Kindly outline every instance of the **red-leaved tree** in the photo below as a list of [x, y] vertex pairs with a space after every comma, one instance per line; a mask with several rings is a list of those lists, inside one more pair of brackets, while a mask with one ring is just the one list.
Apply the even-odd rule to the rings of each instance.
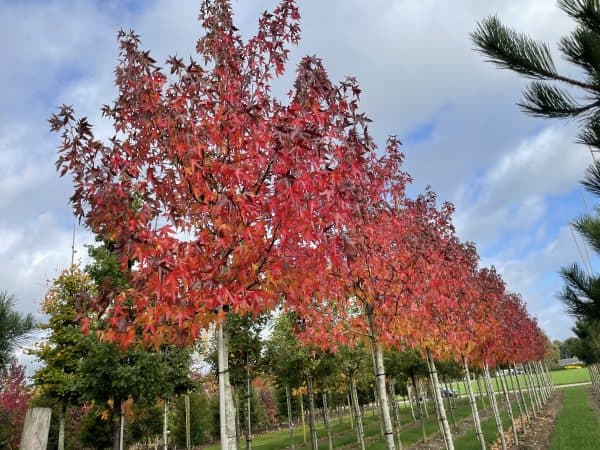
[[[25, 382], [25, 368], [13, 362], [12, 362], [4, 374], [0, 374], [0, 426], [3, 430], [0, 434], [0, 444], [8, 445], [8, 448], [18, 448], [20, 438], [31, 393]], [[5, 443], [3, 439], [9, 440]]]
[[231, 6], [228, 0], [204, 1], [200, 16], [205, 32], [195, 47], [203, 63], [170, 56], [168, 75], [142, 47], [137, 34], [119, 32], [121, 55], [116, 71], [118, 97], [112, 105], [103, 107], [104, 116], [112, 121], [115, 133], [107, 143], [96, 138], [86, 118], [75, 120], [73, 109], [65, 106], [50, 119], [52, 129], [63, 134], [57, 165], [62, 174], [72, 174], [75, 190], [71, 199], [76, 215], [114, 248], [128, 273], [130, 289], [94, 298], [91, 303], [106, 319], [105, 338], [127, 346], [138, 340], [156, 346], [165, 341], [185, 344], [193, 341], [201, 330], [216, 321], [219, 325], [219, 371], [222, 447], [236, 449], [234, 417], [227, 362], [227, 330], [223, 320], [226, 311], [258, 314], [269, 310], [283, 298], [300, 308], [311, 303], [313, 286], [322, 282], [339, 262], [343, 225], [355, 210], [356, 186], [362, 182], [366, 163], [376, 148], [366, 132], [367, 120], [358, 110], [359, 87], [351, 78], [337, 85], [330, 82], [319, 58], [305, 56], [298, 65], [296, 80], [285, 105], [270, 96], [270, 81], [283, 73], [290, 45], [296, 44], [299, 37], [299, 14], [293, 0], [284, 0], [270, 13], [262, 14], [256, 35], [244, 43], [233, 23]]

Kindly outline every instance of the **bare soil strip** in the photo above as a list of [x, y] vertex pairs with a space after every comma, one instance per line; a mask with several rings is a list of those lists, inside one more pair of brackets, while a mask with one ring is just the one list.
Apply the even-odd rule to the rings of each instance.
[[557, 390], [550, 401], [541, 412], [538, 412], [537, 418], [534, 418], [527, 429], [527, 434], [518, 436], [520, 441], [518, 447], [514, 444], [511, 429], [504, 433], [510, 450], [545, 450], [548, 448], [555, 426], [556, 419], [562, 405], [563, 397], [563, 392]]

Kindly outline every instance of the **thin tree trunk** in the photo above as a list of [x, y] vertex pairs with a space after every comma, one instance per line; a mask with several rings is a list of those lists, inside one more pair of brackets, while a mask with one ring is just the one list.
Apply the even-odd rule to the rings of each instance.
[[328, 438], [329, 450], [333, 450], [333, 444], [331, 430], [327, 399], [327, 393], [323, 391], [322, 395], [323, 407], [323, 413], [325, 425], [326, 430]]
[[445, 380], [444, 385], [445, 386], [447, 393], [446, 398], [446, 402], [447, 408], [450, 412], [450, 418], [452, 422], [453, 428], [456, 429], [456, 421], [455, 417], [452, 403], [451, 398], [452, 400], [451, 394], [452, 390], [448, 386], [448, 384]]
[[485, 438], [482, 431], [481, 423], [476, 401], [473, 391], [471, 383], [471, 379], [468, 365], [466, 359], [462, 357], [463, 366], [465, 373], [465, 382], [472, 412], [475, 428], [476, 436], [481, 446], [482, 450], [486, 450]]
[[236, 414], [233, 401], [229, 370], [229, 354], [228, 335], [226, 327], [225, 319], [218, 325], [218, 362], [219, 396], [220, 427], [221, 447], [224, 450], [237, 450], [236, 421]]
[[58, 450], [64, 450], [65, 444], [65, 411], [66, 409], [63, 402], [60, 403], [59, 418], [59, 425], [58, 446]]
[[308, 390], [309, 404], [309, 422], [311, 442], [311, 450], [318, 450], [318, 446], [317, 433], [315, 423], [315, 416], [314, 395], [312, 379], [312, 374], [307, 377]]
[[286, 384], [285, 388], [287, 405], [288, 419], [290, 434], [291, 450], [295, 450], [295, 441], [294, 434], [295, 428], [292, 414], [291, 399], [290, 400], [289, 386]]
[[252, 450], [252, 438], [251, 415], [251, 385], [250, 368], [249, 363], [248, 356], [246, 353], [246, 450]]
[[360, 446], [361, 450], [365, 450], [366, 449], [365, 445], [363, 423], [362, 420], [362, 414], [358, 400], [357, 390], [356, 385], [356, 381], [353, 373], [350, 377], [351, 387], [351, 391], [352, 403], [355, 414], [355, 420], [357, 436], [357, 439]]
[[413, 420], [415, 422], [417, 421], [414, 409], [413, 402], [414, 400], [413, 393], [411, 393], [411, 387], [407, 382], [406, 384], [409, 403]]
[[185, 414], [185, 421], [186, 443], [186, 450], [191, 450], [191, 441], [190, 406], [190, 399], [189, 394], [185, 394], [184, 398]]
[[[528, 416], [527, 418], [523, 407], [522, 406], [520, 397], [516, 390], [515, 385], [513, 381], [513, 369], [512, 369], [509, 364], [508, 375], [509, 376], [505, 376], [505, 382], [509, 391], [513, 396], [516, 400], [517, 405], [519, 413], [520, 420], [521, 426], [521, 430], [524, 436], [526, 433], [526, 421], [528, 421]], [[510, 386], [508, 386], [508, 381], [506, 381], [510, 379]], [[514, 371], [516, 374], [516, 369]]]
[[168, 450], [168, 404], [166, 396], [164, 399], [163, 418], [163, 446], [164, 450]]
[[113, 450], [121, 450], [119, 449], [120, 443], [120, 414], [116, 414], [116, 410], [114, 410], [113, 421]]
[[432, 383], [433, 395], [438, 406], [438, 413], [441, 427], [443, 431], [445, 442], [448, 450], [454, 450], [454, 445], [451, 430], [447, 418], [445, 409], [441, 395], [440, 386], [436, 367], [431, 353], [429, 349], [426, 349], [427, 363]]
[[367, 306], [367, 318], [370, 331], [370, 340], [374, 363], [374, 369], [376, 380], [376, 400], [379, 404], [380, 422], [383, 428], [383, 435], [387, 450], [395, 450], [394, 436], [385, 381], [386, 380], [382, 346], [380, 342], [375, 340], [374, 334], [375, 330], [373, 311], [371, 307]]
[[303, 430], [303, 440], [304, 444], [307, 444], [306, 431], [305, 415], [303, 403], [303, 396], [304, 395], [300, 394], [300, 402], [301, 414], [301, 418]]
[[380, 342], [374, 343], [376, 364], [375, 371], [377, 391], [379, 400], [380, 412], [384, 430], [384, 438], [387, 450], [395, 450], [393, 427], [391, 419], [390, 410], [386, 386], [386, 380], [382, 346]]
[[504, 377], [501, 371], [500, 374], [497, 378], [500, 382], [502, 390], [504, 394], [508, 412], [511, 420], [511, 425], [513, 433], [513, 436], [515, 440], [515, 445], [519, 446], [519, 443], [516, 425], [512, 407], [508, 391], [508, 388], [505, 382]]
[[500, 437], [502, 448], [504, 450], [507, 448], [504, 433], [503, 427], [497, 403], [494, 389], [492, 385], [489, 370], [487, 363], [484, 363], [484, 381], [487, 387], [490, 403], [495, 419], [497, 427]]
[[535, 380], [535, 378], [532, 372], [531, 367], [528, 362], [526, 366], [526, 370], [529, 380], [530, 385], [534, 396], [537, 409], [540, 413], [543, 406], [543, 405], [541, 397], [537, 386]]
[[483, 410], [486, 408], [484, 400], [487, 392], [487, 389], [485, 389], [485, 393], [481, 385], [481, 377], [479, 373], [476, 374], [476, 379], [478, 390], [478, 396], [481, 402], [481, 409]]
[[124, 404], [123, 400], [121, 400], [120, 405], [120, 429], [119, 446], [119, 450], [123, 450], [124, 448], [124, 441], [125, 421], [124, 408]]
[[[513, 364], [514, 373], [514, 377], [520, 398], [523, 405], [528, 424], [531, 422], [531, 419], [524, 394], [521, 388], [520, 380], [519, 379], [519, 375], [515, 364]], [[511, 382], [512, 384], [512, 380], [511, 378]]]
[[418, 402], [419, 410], [419, 419], [421, 427], [423, 442], [427, 442], [427, 438], [425, 420], [425, 416], [423, 410], [424, 396], [419, 389], [419, 385], [415, 378], [414, 372], [411, 372], [411, 380], [413, 385], [415, 389], [416, 397], [416, 401]]
[[538, 391], [542, 402], [542, 406], [547, 402], [547, 398], [545, 390], [544, 391], [543, 383], [540, 376], [538, 366], [537, 368], [536, 362], [532, 362], [531, 364], [533, 373], [538, 387]]
[[522, 366], [523, 370], [523, 381], [524, 379], [526, 389], [528, 393], [529, 399], [531, 405], [533, 417], [537, 419], [537, 401], [534, 389], [531, 383], [531, 379], [530, 379], [526, 365], [523, 362]]
[[354, 415], [352, 406], [350, 398], [351, 394], [350, 391], [347, 395], [348, 407], [350, 413], [351, 429], [352, 431], [354, 428]]
[[388, 387], [389, 385], [389, 391], [391, 402], [392, 408], [394, 412], [395, 422], [394, 428], [396, 436], [396, 440], [398, 444], [398, 449], [402, 450], [402, 446], [400, 433], [401, 425], [400, 409], [397, 398], [395, 390], [395, 380], [392, 378], [389, 382]]
[[235, 430], [236, 442], [239, 448], [241, 437], [241, 424], [240, 413], [241, 411], [239, 395], [240, 397], [240, 389], [232, 386], [232, 390], [233, 402], [235, 414]]

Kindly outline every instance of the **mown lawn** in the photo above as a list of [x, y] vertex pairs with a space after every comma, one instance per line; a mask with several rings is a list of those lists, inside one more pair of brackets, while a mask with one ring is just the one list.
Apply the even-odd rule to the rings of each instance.
[[[577, 369], [569, 369], [552, 371], [551, 375], [554, 385], [561, 385], [579, 383], [590, 382], [589, 372], [587, 368], [581, 368]], [[458, 390], [462, 395], [466, 394], [464, 383], [453, 383], [453, 388]], [[519, 381], [521, 388], [526, 389], [525, 381], [523, 375], [518, 375]], [[492, 385], [496, 391], [500, 391], [499, 386], [495, 377], [492, 377]], [[472, 383], [472, 387], [475, 393], [479, 392], [477, 384], [474, 380]], [[516, 381], [513, 376], [513, 381], [516, 387]], [[510, 379], [508, 379], [509, 386], [510, 388]], [[481, 382], [482, 387], [483, 389], [483, 382]]]
[[591, 450], [600, 448], [600, 421], [587, 396], [586, 391], [590, 387], [582, 386], [583, 387], [567, 388], [564, 392], [564, 399], [563, 404], [559, 413], [549, 449], [552, 450]]
[[552, 378], [555, 385], [571, 384], [573, 383], [590, 382], [589, 372], [587, 368], [580, 368], [578, 369], [568, 369], [553, 371], [552, 374]]

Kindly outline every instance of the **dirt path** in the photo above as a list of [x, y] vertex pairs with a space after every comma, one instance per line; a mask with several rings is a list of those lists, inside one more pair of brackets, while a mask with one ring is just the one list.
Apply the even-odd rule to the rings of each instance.
[[596, 391], [595, 391], [593, 387], [590, 387], [587, 391], [588, 398], [589, 398], [592, 405], [600, 417], [600, 393]]
[[552, 399], [544, 408], [541, 412], [538, 412], [537, 418], [532, 418], [532, 422], [528, 428], [525, 436], [519, 435], [520, 442], [518, 446], [514, 445], [512, 433], [510, 429], [504, 434], [510, 450], [544, 450], [548, 448], [555, 425], [556, 418], [561, 408], [564, 392], [557, 390]]

